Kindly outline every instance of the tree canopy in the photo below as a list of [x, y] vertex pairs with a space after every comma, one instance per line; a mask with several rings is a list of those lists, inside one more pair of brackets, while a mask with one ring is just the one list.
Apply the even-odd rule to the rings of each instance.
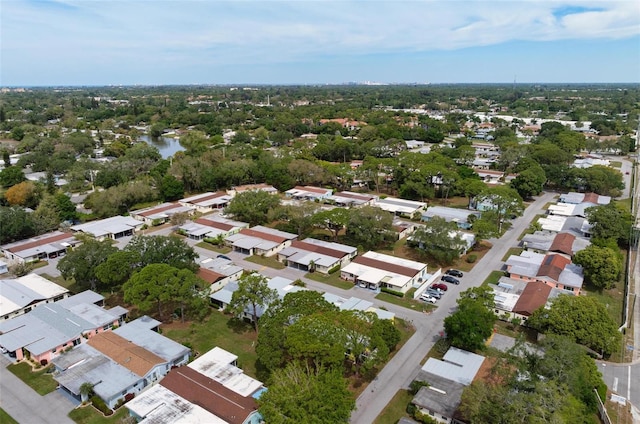
[[279, 197], [260, 190], [249, 190], [238, 194], [232, 199], [227, 208], [223, 212], [240, 221], [249, 223], [252, 226], [266, 223], [269, 211], [279, 206], [280, 202]]
[[484, 342], [492, 333], [496, 317], [493, 311], [493, 295], [491, 290], [487, 287], [479, 287], [469, 289], [461, 293], [461, 297], [457, 300], [458, 308], [454, 313], [445, 318], [444, 323], [447, 339], [455, 346], [466, 350], [473, 351], [484, 348]]
[[466, 248], [466, 244], [458, 232], [458, 228], [456, 222], [448, 222], [442, 217], [434, 216], [422, 226], [417, 229], [411, 237], [410, 245], [415, 245], [417, 248], [441, 263], [449, 265], [464, 252]]
[[623, 269], [623, 264], [622, 259], [618, 253], [609, 247], [601, 247], [593, 244], [575, 254], [572, 260], [575, 264], [581, 265], [583, 267], [585, 279], [596, 288], [603, 289], [609, 289], [615, 286]]
[[246, 273], [238, 280], [238, 289], [234, 291], [230, 302], [227, 309], [240, 316], [248, 309], [252, 317], [252, 323], [256, 332], [258, 332], [258, 313], [260, 309], [264, 310], [277, 299], [277, 292], [269, 288], [267, 278], [257, 273]]
[[99, 280], [96, 274], [96, 270], [99, 265], [106, 261], [110, 255], [118, 251], [117, 247], [111, 245], [111, 240], [99, 241], [92, 239], [86, 239], [81, 245], [74, 248], [63, 257], [58, 263], [57, 268], [65, 279], [73, 278], [78, 285], [88, 287], [95, 291], [100, 280]]

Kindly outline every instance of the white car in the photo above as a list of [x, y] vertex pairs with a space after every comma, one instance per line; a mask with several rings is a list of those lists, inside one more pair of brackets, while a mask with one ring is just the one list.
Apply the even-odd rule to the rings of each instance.
[[424, 294], [420, 296], [420, 300], [434, 304], [437, 303], [437, 299], [434, 297], [427, 295]]

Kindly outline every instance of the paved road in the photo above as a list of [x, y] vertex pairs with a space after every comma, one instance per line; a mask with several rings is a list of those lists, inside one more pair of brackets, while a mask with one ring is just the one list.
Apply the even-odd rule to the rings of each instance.
[[24, 383], [5, 367], [11, 362], [0, 354], [0, 406], [19, 423], [32, 424], [71, 424], [75, 423], [66, 415], [75, 407], [72, 402], [59, 392], [55, 391], [44, 396], [41, 396]]
[[601, 361], [597, 361], [598, 369], [603, 373], [603, 379], [611, 391], [627, 399], [634, 405], [640, 405], [640, 361], [630, 364], [617, 364]]

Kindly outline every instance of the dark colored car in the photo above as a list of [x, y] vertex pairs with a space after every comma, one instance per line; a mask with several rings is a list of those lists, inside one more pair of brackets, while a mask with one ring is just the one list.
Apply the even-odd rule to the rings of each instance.
[[225, 255], [220, 254], [216, 256], [218, 257], [216, 258], [220, 258], [231, 261], [231, 257], [230, 259], [229, 257]]
[[436, 290], [428, 289], [425, 291], [425, 295], [426, 294], [437, 299], [440, 299], [442, 296], [442, 294]]
[[441, 278], [441, 280], [446, 282], [449, 283], [458, 285], [459, 284], [459, 280], [449, 275], [443, 275]]
[[446, 274], [449, 275], [459, 278], [463, 277], [463, 272], [460, 271], [455, 269], [450, 269], [446, 271]]
[[440, 283], [436, 283], [432, 285], [431, 288], [439, 289], [443, 291], [447, 291], [448, 289], [447, 285]]

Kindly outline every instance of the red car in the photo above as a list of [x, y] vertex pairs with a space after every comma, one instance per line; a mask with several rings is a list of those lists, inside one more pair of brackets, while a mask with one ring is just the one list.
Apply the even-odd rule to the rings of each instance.
[[439, 289], [443, 291], [447, 291], [448, 289], [447, 285], [439, 283], [436, 283], [431, 286], [431, 287], [437, 289]]

